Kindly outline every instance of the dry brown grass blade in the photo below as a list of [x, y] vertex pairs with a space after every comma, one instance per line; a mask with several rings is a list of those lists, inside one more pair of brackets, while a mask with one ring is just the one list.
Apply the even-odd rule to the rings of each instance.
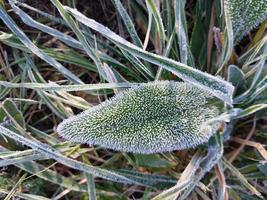
[[[71, 189], [66, 189], [60, 193], [51, 200], [58, 200], [65, 196], [66, 195], [70, 192], [71, 192]], [[79, 184], [82, 184], [87, 182], [87, 179], [83, 179], [79, 181]]]
[[[232, 154], [230, 158], [228, 159], [231, 164], [237, 157], [243, 149], [245, 147], [245, 143], [241, 143], [240, 147], [232, 152]], [[253, 125], [245, 140], [246, 140], [246, 141], [250, 139], [254, 133], [256, 128], [256, 121], [254, 118], [253, 123]], [[213, 176], [215, 177], [212, 177], [209, 184], [207, 185], [210, 186], [211, 186], [214, 181], [219, 177], [217, 176]]]
[[262, 144], [260, 143], [246, 140], [234, 137], [230, 140], [238, 143], [239, 143], [243, 145], [251, 146], [252, 147], [256, 148], [263, 158], [267, 161], [267, 152]]
[[215, 3], [214, 1], [212, 7], [211, 18], [209, 28], [208, 36], [207, 47], [207, 72], [210, 72], [211, 64], [211, 59], [213, 43], [213, 29], [215, 21]]
[[[243, 149], [245, 146], [245, 145], [243, 142], [240, 147], [234, 151], [232, 155], [229, 159], [229, 163], [230, 162], [232, 163], [240, 153]], [[255, 131], [256, 127], [256, 119], [253, 120], [253, 124], [252, 128], [247, 136], [245, 140], [247, 141], [251, 138]]]
[[228, 200], [229, 198], [229, 197], [226, 187], [226, 182], [223, 169], [218, 165], [220, 164], [216, 164], [214, 168], [215, 168], [215, 172], [218, 179], [220, 185], [222, 189], [223, 199], [224, 200]]

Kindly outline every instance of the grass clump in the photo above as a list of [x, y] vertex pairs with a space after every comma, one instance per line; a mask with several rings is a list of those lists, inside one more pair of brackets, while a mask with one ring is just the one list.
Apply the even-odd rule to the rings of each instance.
[[[263, 199], [267, 197], [266, 188], [266, 137], [267, 80], [266, 55], [266, 0], [241, 1], [183, 0], [164, 1], [114, 0], [110, 1], [104, 0], [94, 1], [50, 0], [45, 4], [40, 1], [19, 1], [2, 1], [0, 8], [1, 27], [0, 35], [0, 166], [7, 176], [1, 176], [0, 183], [1, 198], [40, 199], [192, 199]], [[13, 171], [18, 175], [13, 183]]]

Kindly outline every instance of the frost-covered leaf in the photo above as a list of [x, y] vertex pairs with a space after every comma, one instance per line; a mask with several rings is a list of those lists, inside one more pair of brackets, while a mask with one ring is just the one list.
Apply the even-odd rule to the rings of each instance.
[[217, 124], [207, 124], [208, 120], [218, 115], [219, 109], [215, 106], [210, 105], [215, 99], [212, 95], [194, 86], [185, 83], [169, 81], [163, 81], [161, 82], [147, 83], [136, 86], [124, 92], [101, 104], [63, 121], [58, 127], [59, 134], [68, 140], [80, 143], [87, 143], [91, 145], [99, 145], [106, 148], [122, 151], [149, 154], [147, 153], [163, 152], [194, 147], [207, 141], [217, 128]]
[[260, 23], [266, 19], [267, 19], [267, 0], [225, 0], [225, 9], [228, 9], [232, 22], [233, 29], [235, 38], [236, 43], [237, 42], [248, 32], [254, 28]]

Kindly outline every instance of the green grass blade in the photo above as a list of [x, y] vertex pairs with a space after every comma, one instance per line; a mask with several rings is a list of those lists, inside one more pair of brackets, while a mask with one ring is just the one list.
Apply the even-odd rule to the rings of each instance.
[[246, 117], [255, 113], [259, 111], [267, 108], [267, 103], [265, 104], [256, 104], [251, 106], [247, 108], [242, 111], [236, 116], [233, 118], [237, 119], [241, 118]]
[[241, 174], [237, 168], [232, 165], [229, 161], [224, 158], [223, 159], [223, 164], [229, 169], [232, 174], [236, 176], [241, 183], [254, 194], [257, 195], [257, 196], [262, 198], [262, 196], [260, 192], [252, 185], [251, 185], [243, 175], [244, 174]]
[[119, 46], [123, 48], [129, 52], [141, 58], [159, 66], [173, 73], [183, 80], [191, 83], [198, 87], [202, 88], [207, 90], [220, 99], [230, 104], [232, 103], [232, 96], [234, 88], [231, 84], [219, 78], [203, 72], [193, 68], [186, 65], [164, 57], [148, 52], [130, 43], [106, 27], [100, 24], [93, 20], [86, 17], [76, 10], [71, 8], [67, 7], [66, 8], [77, 20], [93, 29], [93, 30], [97, 31], [112, 41]]
[[93, 84], [73, 85], [58, 85], [47, 83], [33, 83], [35, 82], [29, 83], [13, 83], [4, 81], [0, 81], [0, 85], [10, 88], [24, 88], [33, 89], [39, 91], [94, 91], [106, 89], [128, 88], [135, 86], [140, 85], [140, 83], [109, 83]]
[[93, 176], [89, 174], [86, 174], [87, 183], [88, 191], [88, 195], [90, 200], [97, 200], [96, 195], [95, 184]]
[[172, 186], [176, 184], [174, 183], [177, 183], [177, 180], [167, 176], [161, 175], [157, 175], [145, 173], [143, 173], [136, 171], [129, 170], [125, 170], [121, 169], [123, 170], [116, 170], [114, 171], [122, 175], [131, 179], [149, 186], [162, 189], [163, 188], [167, 188]]
[[163, 0], [162, 5], [162, 17], [164, 26], [166, 30], [166, 37], [168, 37], [169, 38], [172, 33], [174, 28], [173, 25], [174, 24], [173, 21], [174, 20], [173, 17], [173, 2], [168, 0]]
[[42, 59], [54, 67], [60, 72], [67, 78], [75, 83], [79, 83], [82, 84], [83, 82], [76, 76], [53, 58], [49, 56], [35, 45], [25, 34], [25, 33], [21, 31], [12, 19], [11, 19], [2, 6], [0, 6], [0, 17], [4, 23], [8, 26], [13, 33], [17, 35], [17, 36], [23, 44], [35, 54]]
[[68, 178], [42, 165], [37, 163], [38, 162], [30, 161], [32, 162], [19, 163], [15, 164], [15, 166], [25, 171], [42, 179], [47, 181], [58, 185], [65, 188], [70, 189], [73, 191], [82, 192], [86, 192], [87, 190], [85, 185], [81, 185], [75, 182], [72, 178]]
[[[17, 197], [21, 199], [34, 200], [49, 200], [51, 199], [38, 195], [29, 194], [21, 192], [16, 192], [13, 196]], [[8, 191], [0, 188], [0, 193], [7, 194], [10, 192]]]
[[24, 156], [13, 158], [7, 159], [5, 158], [4, 160], [0, 160], [0, 167], [4, 167], [9, 165], [13, 165], [17, 163], [30, 162], [28, 161], [39, 160], [46, 158], [42, 155], [36, 154], [38, 155], [32, 155]]
[[225, 37], [223, 45], [222, 54], [220, 58], [219, 68], [216, 73], [217, 74], [219, 74], [222, 70], [229, 60], [231, 56], [234, 49], [234, 34], [232, 24], [232, 22], [230, 18], [230, 14], [228, 10], [229, 9], [224, 9], [224, 13], [226, 28], [225, 26], [226, 31], [224, 35], [225, 35]]
[[256, 70], [257, 69], [252, 81], [251, 85], [250, 86], [245, 92], [234, 99], [235, 104], [236, 103], [240, 103], [243, 102], [247, 100], [252, 100], [251, 95], [256, 91], [254, 90], [259, 90], [261, 85], [267, 80], [267, 77], [263, 77], [261, 76], [263, 71], [266, 66], [265, 64], [266, 58], [262, 58], [255, 66]]
[[92, 59], [97, 67], [99, 74], [106, 80], [108, 80], [107, 76], [105, 72], [102, 68], [102, 64], [103, 65], [95, 49], [91, 47], [87, 40], [85, 36], [82, 32], [78, 25], [69, 14], [58, 0], [50, 0], [53, 4], [58, 10], [62, 17], [67, 23], [75, 34], [81, 43], [83, 47], [83, 48], [91, 59]]
[[176, 0], [174, 1], [175, 15], [175, 25], [176, 31], [178, 38], [179, 45], [180, 59], [182, 63], [187, 64], [191, 66], [194, 66], [194, 62], [193, 57], [188, 44], [187, 27], [185, 12], [185, 0]]
[[69, 45], [72, 47], [81, 49], [82, 47], [81, 43], [72, 37], [65, 34], [55, 29], [40, 23], [35, 20], [22, 10], [17, 6], [15, 4], [13, 1], [14, 0], [9, 0], [9, 2], [14, 11], [20, 18], [23, 22], [29, 26], [33, 27], [42, 31], [46, 33], [48, 33], [52, 36], [58, 39], [63, 41], [64, 43]]
[[18, 109], [17, 105], [12, 101], [8, 99], [4, 100], [4, 101], [0, 103], [0, 113], [3, 109], [3, 112], [5, 112], [6, 116], [10, 116], [14, 119], [16, 124], [22, 128], [25, 129], [25, 120], [24, 120], [22, 112]]
[[107, 170], [96, 167], [90, 166], [86, 164], [79, 161], [74, 160], [63, 155], [56, 150], [50, 146], [42, 143], [38, 141], [33, 141], [10, 130], [0, 125], [0, 130], [1, 134], [6, 136], [14, 140], [32, 148], [44, 155], [57, 161], [71, 168], [79, 170], [93, 175], [99, 177], [116, 182], [126, 183], [131, 184], [139, 184], [135, 181], [133, 181], [123, 176]]
[[29, 150], [17, 151], [13, 151], [5, 150], [5, 148], [4, 147], [0, 147], [0, 158], [3, 159], [7, 159], [19, 157], [26, 156], [28, 156], [35, 153], [35, 151], [33, 150]]
[[140, 47], [142, 47], [143, 46], [141, 41], [137, 33], [133, 23], [127, 12], [123, 6], [120, 0], [112, 0], [113, 3], [116, 9], [119, 13], [123, 22], [127, 29], [131, 37], [134, 44]]
[[144, 50], [147, 48], [149, 41], [151, 33], [152, 23], [153, 17], [152, 19], [153, 15], [153, 14], [149, 6], [147, 0], [146, 3], [148, 15], [148, 22], [146, 34], [143, 47]]
[[[82, 192], [87, 192], [86, 187], [85, 185], [81, 185], [77, 183], [71, 178], [63, 176], [56, 172], [44, 166], [33, 161], [29, 161], [31, 162], [26, 162], [16, 163], [15, 166], [29, 173], [49, 182], [53, 183], [65, 188], [69, 189], [73, 191]], [[1, 152], [0, 157], [0, 158], [5, 159], [9, 157], [13, 157], [17, 155], [21, 156], [23, 155], [28, 156], [34, 153], [37, 153], [33, 150], [23, 150], [25, 151], [16, 152], [4, 151], [6, 152]], [[41, 154], [38, 155], [41, 156]]]
[[[39, 46], [39, 48], [45, 52], [45, 53], [51, 57], [56, 59], [58, 61], [64, 62], [70, 64], [76, 65], [91, 71], [96, 72], [97, 72], [97, 70], [96, 66], [83, 56], [79, 53], [71, 49], [66, 49], [59, 51], [59, 49], [44, 48], [44, 47]], [[113, 58], [102, 52], [98, 52], [100, 57], [101, 61], [108, 63], [112, 67], [112, 71], [117, 74], [118, 74], [117, 69], [116, 71], [115, 67], [118, 68], [128, 75], [132, 77], [138, 78], [138, 77], [137, 73], [127, 67], [118, 61]], [[1, 32], [0, 39], [0, 41], [7, 45], [25, 52], [30, 53], [31, 51], [22, 44], [14, 35]], [[57, 38], [63, 42], [65, 41], [60, 38]], [[68, 42], [67, 45], [71, 46], [71, 43]], [[153, 73], [149, 71], [147, 71], [151, 74]], [[49, 33], [51, 32], [47, 32], [45, 33]], [[54, 36], [57, 37], [57, 35]]]
[[[43, 32], [47, 33], [68, 45], [68, 46], [82, 50], [83, 48], [82, 44], [77, 40], [72, 37], [65, 34], [55, 29], [40, 23], [35, 20], [17, 6], [11, 1], [10, 0], [10, 5], [11, 5], [15, 13], [20, 17], [23, 22], [29, 26], [33, 27], [42, 31]], [[69, 58], [69, 62], [73, 64], [79, 64], [80, 66], [86, 66], [93, 71], [95, 71], [95, 66], [92, 64], [86, 59], [79, 54], [73, 51], [70, 51], [70, 53], [66, 55], [66, 59], [62, 59], [63, 55], [61, 55], [56, 51], [49, 51], [48, 49], [44, 49], [45, 52], [52, 57], [56, 58], [58, 60], [66, 62], [67, 61], [65, 60]], [[103, 52], [98, 52], [99, 54], [100, 59], [104, 61], [105, 62], [111, 62], [122, 67], [127, 68], [114, 59]], [[68, 53], [68, 51], [64, 50], [65, 53]], [[58, 54], [58, 57], [53, 55]], [[82, 65], [78, 63], [81, 63], [82, 61]], [[23, 47], [22, 50], [24, 49]]]
[[43, 16], [55, 23], [56, 23], [60, 24], [65, 25], [67, 26], [66, 22], [63, 19], [59, 18], [47, 13], [33, 7], [25, 3], [18, 1], [13, 0], [14, 2], [15, 3], [22, 7], [26, 8], [27, 9], [40, 15], [41, 16]]
[[148, 7], [149, 5], [149, 9], [151, 9], [151, 11], [154, 17], [155, 23], [156, 21], [156, 26], [159, 34], [160, 44], [160, 52], [162, 52], [165, 47], [165, 43], [166, 39], [165, 30], [163, 23], [163, 21], [161, 17], [159, 8], [156, 6], [154, 1], [152, 0], [146, 0], [147, 2]]

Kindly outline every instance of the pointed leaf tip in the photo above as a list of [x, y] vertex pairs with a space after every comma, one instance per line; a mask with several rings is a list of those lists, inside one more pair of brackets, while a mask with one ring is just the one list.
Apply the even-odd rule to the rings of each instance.
[[126, 91], [96, 106], [77, 115], [64, 120], [58, 127], [59, 134], [68, 140], [79, 143], [86, 143], [92, 145], [98, 145], [110, 149], [128, 152], [141, 153], [145, 154], [170, 151], [194, 147], [200, 144], [207, 142], [210, 137], [216, 130], [218, 125], [205, 123], [210, 119], [218, 115], [219, 109], [214, 106], [210, 106], [209, 103], [214, 100], [214, 97], [208, 93], [194, 86], [184, 83], [169, 81], [158, 82], [142, 84]]

